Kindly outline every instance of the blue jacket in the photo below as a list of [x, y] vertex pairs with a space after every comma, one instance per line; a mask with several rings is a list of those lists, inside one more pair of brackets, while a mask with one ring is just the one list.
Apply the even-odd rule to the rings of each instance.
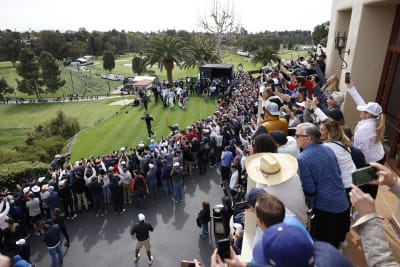
[[55, 224], [51, 226], [44, 232], [43, 237], [43, 241], [46, 245], [48, 247], [55, 247], [60, 241], [60, 228], [58, 224]]
[[330, 148], [320, 144], [310, 144], [298, 155], [298, 162], [299, 166], [298, 171], [302, 182], [303, 190], [305, 194], [307, 203], [310, 208], [316, 208], [322, 211], [334, 213], [340, 213], [345, 211], [349, 206], [345, 189], [342, 182], [340, 170], [335, 154]]

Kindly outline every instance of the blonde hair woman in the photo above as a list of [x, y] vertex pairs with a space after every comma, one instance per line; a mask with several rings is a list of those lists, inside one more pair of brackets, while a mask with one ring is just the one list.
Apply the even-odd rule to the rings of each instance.
[[343, 184], [347, 192], [347, 196], [351, 190], [352, 182], [352, 172], [356, 170], [356, 167], [352, 159], [350, 147], [351, 147], [351, 143], [349, 139], [345, 134], [339, 122], [330, 118], [328, 118], [320, 124], [321, 139], [324, 141], [324, 145], [328, 146], [335, 154], [338, 162], [339, 167], [341, 171], [341, 176]]
[[326, 82], [322, 87], [321, 89], [325, 92], [339, 91], [338, 90], [338, 79], [336, 74], [333, 74], [328, 78]]
[[[360, 120], [357, 125], [354, 132], [354, 140], [353, 145], [358, 148], [363, 152], [367, 163], [376, 162], [383, 164], [385, 163], [385, 152], [382, 143], [384, 139], [385, 127], [385, 116], [382, 111], [382, 107], [376, 102], [370, 102], [366, 103], [352, 83], [351, 80], [347, 85], [348, 91], [357, 106], [357, 110], [360, 111]], [[373, 198], [376, 198], [377, 190], [378, 190], [376, 185], [373, 190], [369, 192]]]

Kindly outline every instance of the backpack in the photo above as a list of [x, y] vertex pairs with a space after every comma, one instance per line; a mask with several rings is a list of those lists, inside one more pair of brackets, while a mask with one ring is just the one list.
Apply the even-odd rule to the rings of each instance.
[[142, 175], [138, 175], [135, 179], [132, 180], [131, 185], [131, 191], [143, 191], [143, 190], [145, 186], [144, 177]]

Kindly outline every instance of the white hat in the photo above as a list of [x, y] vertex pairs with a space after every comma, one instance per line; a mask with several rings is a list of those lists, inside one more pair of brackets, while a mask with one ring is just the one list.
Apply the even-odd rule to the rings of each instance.
[[33, 190], [31, 191], [35, 193], [40, 192], [40, 188], [41, 189], [38, 185], [34, 185], [31, 190]]
[[23, 193], [26, 194], [30, 191], [30, 187], [29, 186], [24, 188], [23, 189]]
[[378, 116], [382, 113], [382, 109], [380, 105], [378, 103], [374, 102], [369, 102], [365, 105], [363, 105], [357, 106], [357, 110], [367, 112], [374, 116]]
[[274, 102], [267, 101], [264, 107], [266, 111], [269, 111], [267, 112], [274, 116], [279, 116], [280, 114], [279, 108], [278, 104], [277, 104]]
[[26, 242], [26, 240], [24, 239], [20, 239], [16, 241], [16, 245], [24, 245]]
[[154, 164], [150, 163], [149, 162], [149, 166], [148, 164], [149, 168], [154, 168]]
[[139, 216], [138, 217], [139, 221], [144, 221], [145, 219], [145, 215], [141, 213], [137, 215]]
[[127, 149], [125, 147], [121, 147], [120, 150], [122, 152], [123, 152]]
[[43, 177], [39, 177], [38, 180], [39, 183], [42, 183], [45, 179], [44, 175]]
[[330, 96], [336, 103], [337, 106], [339, 106], [343, 103], [344, 99], [343, 93], [342, 93], [338, 91], [334, 91]]
[[60, 154], [56, 154], [54, 158], [57, 159], [61, 158], [61, 155]]
[[179, 167], [180, 165], [180, 163], [179, 162], [175, 162], [173, 165], [173, 167]]
[[297, 105], [301, 107], [305, 107], [305, 101], [301, 101], [303, 102], [296, 102]]
[[122, 162], [119, 164], [124, 165], [126, 164], [126, 161], [120, 161]]
[[247, 159], [245, 164], [248, 175], [253, 181], [263, 184], [270, 185], [276, 185], [285, 182], [294, 176], [298, 169], [298, 163], [296, 158], [289, 154], [277, 153], [259, 153], [252, 155]]

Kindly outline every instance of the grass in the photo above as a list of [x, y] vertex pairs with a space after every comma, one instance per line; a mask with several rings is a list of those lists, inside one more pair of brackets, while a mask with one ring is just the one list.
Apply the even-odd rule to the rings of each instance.
[[[72, 159], [77, 159], [84, 156], [95, 155], [101, 155], [109, 152], [122, 146], [135, 146], [142, 140], [147, 142], [147, 134], [145, 123], [140, 118], [144, 111], [143, 107], [119, 106], [110, 106], [109, 103], [123, 98], [114, 98], [103, 100], [95, 101], [64, 103], [28, 104], [18, 105], [0, 105], [0, 148], [7, 150], [24, 143], [27, 133], [33, 130], [35, 126], [48, 120], [54, 117], [57, 111], [61, 110], [69, 116], [78, 118], [81, 129], [72, 151]], [[166, 117], [171, 124], [178, 123], [181, 127], [185, 127], [197, 120], [206, 117], [214, 112], [216, 108], [216, 102], [207, 101], [200, 97], [190, 97], [187, 109], [180, 109], [177, 105], [173, 108], [164, 108], [161, 103], [155, 104], [153, 101], [149, 103], [149, 111], [154, 118], [153, 127], [157, 134], [156, 139], [169, 135], [169, 130], [166, 126]]]
[[[125, 110], [120, 106], [109, 106], [108, 104], [116, 99], [83, 102], [12, 105], [0, 105], [0, 149], [8, 149], [23, 144], [28, 132], [33, 130], [35, 126], [55, 116], [57, 110], [62, 110], [69, 116], [77, 117], [82, 130], [79, 134], [72, 152], [72, 158], [76, 159], [81, 157], [106, 153], [123, 146], [133, 147], [137, 145], [140, 140], [147, 140], [145, 124], [140, 118], [143, 112], [143, 108], [139, 107], [134, 108], [130, 107]], [[101, 57], [94, 59], [95, 64], [89, 67], [92, 72], [86, 72], [74, 67], [65, 67], [60, 64], [61, 76], [67, 82], [55, 95], [42, 95], [46, 97], [64, 96], [72, 93], [92, 95], [103, 95], [108, 91], [110, 85], [111, 90], [121, 85], [121, 81], [108, 81], [100, 77], [99, 73], [107, 73], [102, 68]], [[157, 139], [170, 133], [166, 126], [165, 119], [169, 118], [170, 124], [179, 123], [182, 128], [197, 120], [209, 116], [215, 109], [215, 103], [206, 102], [202, 97], [192, 97], [189, 101], [187, 110], [182, 110], [176, 106], [172, 109], [150, 102], [149, 109], [154, 118], [153, 128], [157, 133]], [[245, 71], [256, 70], [260, 68], [261, 64], [254, 64], [249, 58], [233, 54], [225, 54], [223, 62], [229, 64], [234, 64], [235, 72], [239, 63], [243, 64]], [[116, 66], [112, 73], [127, 76], [136, 76], [129, 65], [134, 55], [116, 57]], [[16, 89], [16, 79], [21, 79], [17, 74], [15, 69], [10, 62], [0, 62], [0, 78], [4, 77], [9, 84]], [[183, 79], [188, 76], [198, 76], [198, 68], [186, 70], [176, 67], [173, 71], [173, 79]], [[289, 61], [291, 53], [296, 60], [297, 55], [306, 56], [308, 52], [280, 51], [279, 55]], [[160, 72], [155, 65], [152, 69], [160, 79], [166, 80], [166, 71]], [[16, 91], [17, 92], [8, 97], [27, 97], [27, 95]]]
[[[128, 147], [136, 147], [140, 141], [148, 142], [145, 122], [140, 118], [144, 113], [144, 108], [140, 106], [136, 107], [129, 106], [112, 118], [92, 127], [80, 132], [73, 146], [71, 159], [76, 160], [82, 157], [99, 156], [117, 149], [123, 146]], [[172, 108], [165, 108], [160, 102], [156, 104], [154, 101], [149, 104], [149, 112], [153, 117], [152, 128], [156, 133], [155, 139], [168, 136], [170, 131], [167, 125], [168, 121], [170, 125], [178, 123], [181, 128], [187, 127], [195, 121], [206, 117], [212, 114], [216, 109], [216, 102], [208, 101], [201, 97], [189, 97], [187, 109], [181, 109], [176, 105]]]
[[109, 106], [107, 101], [90, 101], [86, 102], [62, 103], [31, 104], [15, 105], [0, 105], [0, 148], [12, 148], [15, 146], [23, 144], [27, 133], [33, 130], [35, 126], [48, 120], [54, 117], [57, 111], [61, 110], [69, 116], [78, 118], [81, 129], [94, 126], [96, 122], [103, 120], [111, 116], [122, 108], [119, 106]]

